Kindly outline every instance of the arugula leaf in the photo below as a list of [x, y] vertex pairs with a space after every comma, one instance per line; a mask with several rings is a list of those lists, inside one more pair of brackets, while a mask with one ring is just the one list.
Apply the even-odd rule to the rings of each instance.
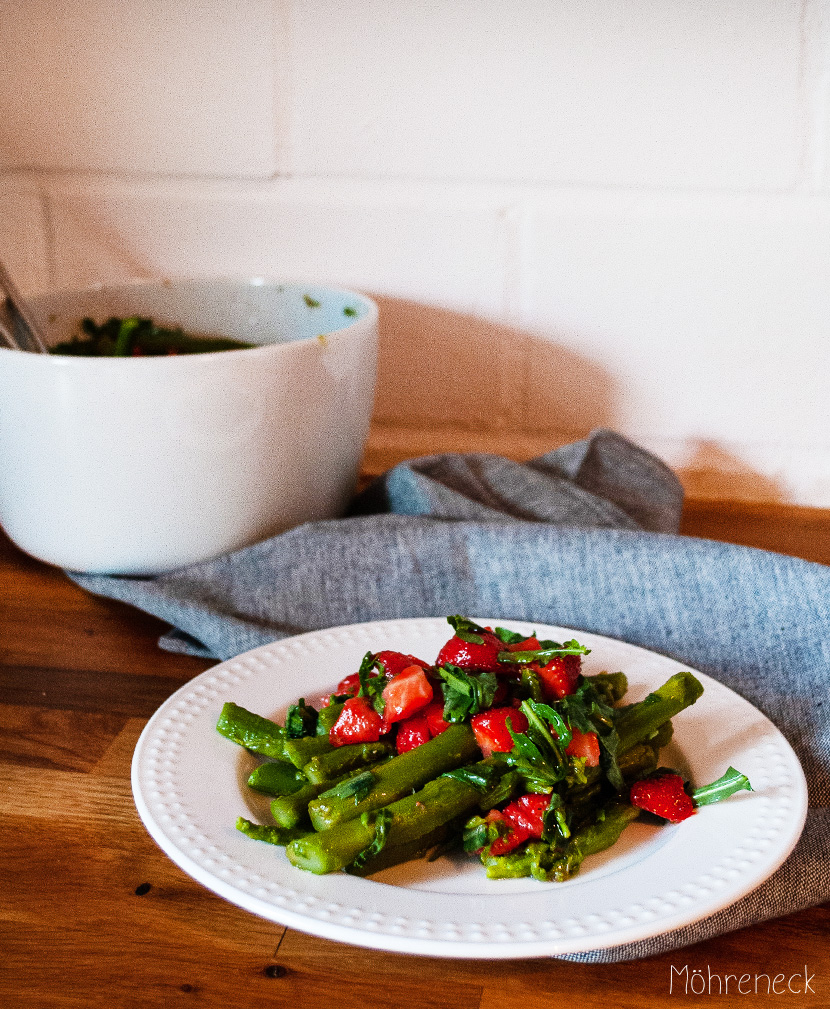
[[519, 708], [528, 720], [528, 730], [524, 733], [515, 733], [508, 719], [508, 728], [514, 744], [513, 748], [505, 758], [506, 762], [528, 778], [528, 785], [538, 791], [547, 791], [565, 778], [569, 771], [568, 763], [538, 709], [545, 709], [549, 706], [529, 700], [523, 700]]
[[451, 723], [459, 723], [492, 706], [497, 686], [496, 675], [487, 671], [476, 674], [467, 672], [459, 667], [448, 664], [438, 669], [438, 673], [444, 681], [442, 688], [445, 700], [443, 714], [444, 720]]
[[456, 637], [468, 643], [477, 644], [483, 644], [485, 639], [481, 636], [486, 632], [484, 628], [467, 618], [460, 615], [447, 616], [447, 621], [453, 628]]
[[365, 826], [374, 825], [374, 836], [372, 842], [357, 855], [351, 864], [354, 868], [362, 868], [371, 858], [380, 853], [386, 843], [390, 824], [393, 818], [392, 812], [387, 808], [382, 808], [376, 811], [363, 813], [360, 818], [360, 822]]
[[487, 791], [495, 785], [502, 774], [502, 770], [496, 767], [480, 763], [458, 768], [445, 772], [440, 776], [448, 777], [471, 785], [481, 791]]
[[536, 662], [545, 664], [554, 658], [570, 655], [585, 655], [590, 653], [590, 649], [581, 645], [573, 639], [562, 644], [552, 641], [539, 642], [543, 647], [537, 650], [523, 651], [506, 651], [498, 653], [498, 661], [508, 664], [516, 664], [523, 665]]
[[743, 774], [730, 766], [722, 777], [708, 785], [699, 787], [692, 792], [692, 798], [698, 806], [716, 803], [725, 799], [740, 790], [752, 791], [753, 790], [748, 778]]
[[304, 698], [300, 698], [298, 703], [289, 707], [286, 715], [285, 724], [287, 738], [294, 739], [315, 735], [317, 726], [318, 714], [316, 709], [306, 704]]
[[[360, 686], [356, 696], [367, 697], [378, 714], [383, 714], [385, 702], [381, 694], [387, 683], [382, 665], [375, 657], [374, 653], [367, 651], [358, 670], [358, 674]], [[381, 675], [375, 676], [371, 675], [376, 669]]]
[[567, 813], [562, 796], [555, 792], [551, 794], [549, 806], [545, 811], [542, 818], [543, 830], [541, 840], [545, 842], [555, 842], [568, 839], [571, 835]]
[[494, 630], [495, 635], [505, 644], [509, 645], [518, 643], [525, 640], [529, 637], [535, 635], [525, 635], [500, 627], [496, 627]]
[[319, 798], [339, 798], [343, 799], [354, 796], [355, 805], [363, 800], [371, 790], [376, 780], [374, 775], [369, 769], [359, 774], [342, 782], [321, 794]]

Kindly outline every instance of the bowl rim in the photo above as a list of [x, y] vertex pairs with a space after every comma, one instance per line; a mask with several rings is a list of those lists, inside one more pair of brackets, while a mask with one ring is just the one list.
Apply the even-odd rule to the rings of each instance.
[[[345, 335], [358, 326], [376, 325], [379, 313], [377, 302], [368, 295], [350, 288], [324, 282], [299, 279], [283, 279], [262, 274], [244, 275], [221, 274], [199, 276], [189, 275], [177, 276], [167, 275], [155, 278], [131, 278], [123, 281], [101, 282], [75, 287], [65, 287], [43, 290], [26, 296], [28, 304], [37, 311], [38, 302], [47, 298], [143, 287], [148, 288], [174, 288], [178, 286], [213, 284], [231, 287], [255, 287], [274, 286], [293, 289], [304, 288], [320, 292], [325, 291], [359, 300], [367, 308], [364, 313], [348, 321], [344, 326], [313, 336], [299, 338], [280, 343], [263, 344], [234, 350], [232, 359], [237, 360], [240, 353], [245, 356], [288, 353], [290, 348], [318, 344], [324, 346], [331, 340], [345, 339]], [[103, 368], [123, 367], [127, 361], [133, 366], [148, 367], [180, 367], [186, 362], [226, 359], [229, 351], [206, 351], [193, 354], [113, 357], [88, 357], [32, 352], [0, 345], [0, 355], [14, 355], [20, 358], [50, 362], [41, 367], [76, 368]]]

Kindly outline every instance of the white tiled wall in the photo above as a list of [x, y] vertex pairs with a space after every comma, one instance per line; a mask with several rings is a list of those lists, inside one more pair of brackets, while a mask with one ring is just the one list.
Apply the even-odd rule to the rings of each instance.
[[382, 312], [381, 376], [370, 457], [374, 467], [411, 452], [481, 449], [525, 457], [606, 424], [652, 448], [678, 469], [692, 494], [830, 505], [830, 0], [585, 0], [581, 3], [478, 0], [242, 0], [233, 6], [208, 0], [138, 0], [127, 7], [104, 0], [0, 4], [5, 59], [0, 67], [0, 241], [6, 258], [27, 290], [135, 276], [232, 273], [311, 278], [354, 286], [379, 298]]

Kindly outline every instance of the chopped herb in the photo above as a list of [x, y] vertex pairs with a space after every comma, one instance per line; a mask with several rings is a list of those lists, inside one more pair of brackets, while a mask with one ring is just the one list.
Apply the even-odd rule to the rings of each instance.
[[539, 663], [544, 664], [555, 658], [570, 655], [585, 655], [590, 653], [590, 649], [581, 645], [574, 639], [561, 644], [551, 641], [539, 642], [543, 645], [542, 649], [525, 651], [507, 651], [498, 653], [498, 661], [508, 664], [522, 664]]
[[322, 793], [319, 798], [348, 798], [353, 796], [356, 805], [364, 799], [375, 784], [376, 778], [369, 769], [359, 774], [342, 782], [334, 787]]
[[317, 726], [318, 714], [316, 709], [306, 704], [305, 699], [301, 697], [296, 705], [292, 705], [288, 708], [285, 723], [287, 738], [294, 739], [315, 735]]
[[[382, 715], [385, 705], [382, 693], [386, 683], [382, 665], [375, 657], [373, 652], [367, 652], [364, 656], [358, 674], [360, 686], [357, 695], [369, 699], [375, 711]], [[372, 671], [378, 671], [381, 675], [372, 675]]]
[[306, 305], [310, 308], [315, 308], [320, 306], [320, 302], [306, 293], [303, 297]]
[[486, 629], [465, 617], [458, 615], [447, 617], [447, 621], [452, 626], [456, 637], [468, 643], [477, 644], [484, 644], [483, 634], [486, 633]]
[[343, 308], [343, 313], [345, 316], [352, 317], [356, 316], [358, 314], [356, 309], [352, 307], [348, 306]]
[[516, 644], [527, 639], [529, 636], [503, 628], [497, 626], [494, 630], [495, 635], [505, 644]]
[[467, 673], [464, 669], [448, 664], [438, 669], [438, 673], [444, 681], [443, 687], [444, 703], [443, 717], [445, 721], [453, 723], [463, 722], [472, 716], [492, 706], [497, 687], [497, 680], [492, 672]]
[[374, 825], [374, 836], [372, 842], [356, 856], [352, 863], [353, 868], [361, 868], [373, 857], [380, 853], [386, 843], [389, 826], [393, 818], [393, 813], [385, 807], [376, 811], [361, 813], [360, 822], [365, 826]]

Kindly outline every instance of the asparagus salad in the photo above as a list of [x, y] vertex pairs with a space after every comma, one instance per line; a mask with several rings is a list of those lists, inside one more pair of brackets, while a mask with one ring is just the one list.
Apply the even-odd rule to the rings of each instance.
[[432, 663], [395, 651], [367, 652], [359, 668], [314, 706], [301, 697], [279, 724], [232, 703], [224, 704], [217, 731], [265, 760], [250, 775], [247, 787], [271, 797], [272, 824], [258, 824], [240, 816], [236, 828], [254, 839], [283, 846], [292, 865], [319, 874], [343, 870], [363, 877], [408, 860], [462, 849], [481, 860], [490, 879], [531, 876], [542, 881], [562, 881], [576, 873], [585, 857], [614, 845], [627, 825], [644, 812], [655, 822], [681, 822], [702, 806], [751, 787], [747, 778], [731, 766], [717, 782], [696, 789], [674, 770], [659, 765], [659, 753], [672, 737], [672, 719], [701, 696], [704, 687], [690, 672], [677, 673], [639, 703], [624, 704], [628, 681], [622, 671], [583, 676], [580, 663], [588, 650], [573, 639], [562, 643], [525, 636], [501, 627], [483, 627], [462, 616], [447, 617], [453, 633]]

